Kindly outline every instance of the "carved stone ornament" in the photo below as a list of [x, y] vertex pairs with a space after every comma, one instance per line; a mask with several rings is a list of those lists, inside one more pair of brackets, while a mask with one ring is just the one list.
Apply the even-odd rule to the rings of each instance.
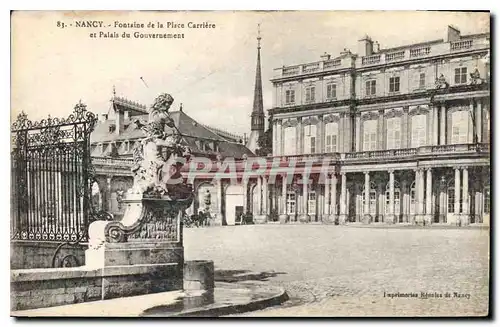
[[329, 115], [325, 115], [323, 119], [325, 123], [325, 124], [333, 122], [339, 122], [340, 118], [339, 115], [331, 114], [327, 114]]
[[438, 89], [445, 89], [449, 87], [449, 83], [446, 80], [446, 79], [443, 74], [439, 74], [441, 75], [435, 80], [435, 88]]
[[361, 119], [362, 121], [378, 119], [379, 115], [377, 112], [373, 111], [368, 111], [370, 112], [363, 112], [361, 115]]
[[385, 111], [385, 115], [384, 113], [385, 118], [390, 119], [388, 118], [400, 117], [402, 114], [402, 109], [398, 109], [395, 108]]
[[416, 115], [427, 114], [429, 111], [429, 107], [425, 105], [426, 106], [418, 106], [414, 107], [409, 110], [409, 115], [411, 116]]
[[282, 126], [283, 128], [292, 127], [296, 126], [298, 123], [297, 119], [293, 118], [290, 119], [284, 120], [283, 121]]
[[312, 116], [308, 117], [304, 117], [302, 121], [302, 123], [304, 126], [309, 125], [316, 125], [319, 121], [317, 117], [318, 116]]
[[470, 73], [470, 84], [473, 85], [478, 85], [483, 83], [483, 79], [481, 78], [479, 70], [476, 68], [474, 72]]

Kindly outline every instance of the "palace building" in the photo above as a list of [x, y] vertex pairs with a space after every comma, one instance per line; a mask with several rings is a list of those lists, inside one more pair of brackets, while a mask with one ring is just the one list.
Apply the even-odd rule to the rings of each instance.
[[[196, 213], [203, 208], [209, 211], [215, 225], [234, 225], [242, 214], [251, 213], [255, 224], [278, 220], [282, 222], [436, 224], [462, 225], [488, 223], [490, 212], [490, 34], [462, 35], [457, 28], [448, 26], [444, 38], [392, 48], [384, 48], [367, 36], [360, 39], [356, 53], [346, 49], [334, 57], [326, 53], [318, 61], [277, 68], [271, 81], [273, 86], [273, 105], [268, 110], [269, 131], [265, 133], [265, 118], [262, 98], [260, 34], [258, 38], [256, 74], [250, 136], [246, 144], [237, 136], [198, 123], [181, 110], [171, 113], [185, 140], [195, 155], [209, 158], [216, 169], [227, 158], [235, 158], [236, 180], [220, 177], [214, 169], [199, 175], [192, 183], [197, 197], [189, 213]], [[98, 126], [93, 134], [92, 157], [99, 177], [95, 194], [101, 206], [118, 216], [121, 212], [120, 200], [132, 182], [130, 170], [133, 144], [142, 138], [142, 132], [130, 123], [136, 116], [147, 114], [144, 106], [113, 96], [112, 111]], [[272, 139], [272, 152], [262, 159], [268, 164], [263, 175], [244, 177], [246, 164], [260, 147], [258, 140], [267, 133]]]
[[[357, 53], [345, 50], [335, 57], [325, 53], [319, 61], [277, 68], [273, 80], [273, 107], [268, 111], [272, 122], [273, 156], [312, 166], [308, 171], [297, 168], [292, 182], [275, 185], [274, 208], [283, 221], [364, 222], [439, 224], [466, 225], [470, 223], [488, 223], [490, 212], [490, 86], [489, 68], [490, 34], [462, 35], [457, 28], [449, 26], [443, 39], [405, 45], [393, 48], [384, 48], [367, 36], [359, 39]], [[326, 180], [321, 181], [319, 168], [325, 158], [331, 159]]]

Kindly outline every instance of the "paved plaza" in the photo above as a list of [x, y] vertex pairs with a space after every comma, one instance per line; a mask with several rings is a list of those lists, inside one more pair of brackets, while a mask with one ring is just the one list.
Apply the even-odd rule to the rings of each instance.
[[401, 315], [414, 316], [437, 315], [455, 316], [460, 315], [486, 315], [488, 311], [488, 273], [489, 231], [485, 229], [417, 228], [361, 228], [349, 226], [315, 225], [269, 225], [254, 225], [185, 229], [184, 243], [186, 260], [209, 259], [215, 262], [216, 278], [223, 281], [255, 280], [284, 287], [291, 299], [287, 304], [247, 314], [254, 316], [298, 315], [321, 316], [368, 316]]

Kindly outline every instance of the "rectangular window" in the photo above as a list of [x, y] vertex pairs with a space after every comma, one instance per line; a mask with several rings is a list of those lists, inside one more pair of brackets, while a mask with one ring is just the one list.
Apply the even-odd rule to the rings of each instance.
[[316, 134], [317, 128], [316, 130], [316, 125], [308, 125], [304, 126], [304, 154], [310, 154], [315, 153], [316, 147]]
[[377, 120], [368, 120], [363, 123], [363, 150], [366, 151], [373, 151], [377, 150]]
[[420, 73], [419, 76], [419, 88], [421, 89], [425, 88], [426, 81], [425, 80], [425, 73]]
[[295, 101], [295, 90], [286, 90], [285, 95], [285, 103], [288, 104], [293, 104]]
[[366, 95], [368, 96], [372, 96], [376, 94], [376, 82], [375, 80], [371, 80], [366, 82]]
[[389, 92], [392, 93], [399, 92], [400, 90], [400, 77], [391, 77], [389, 80]]
[[467, 69], [466, 67], [462, 67], [460, 68], [455, 68], [455, 84], [465, 84], [467, 81]]
[[397, 149], [401, 148], [401, 119], [398, 117], [393, 118], [387, 119], [386, 133], [386, 139], [387, 149]]
[[327, 87], [327, 99], [335, 99], [337, 97], [336, 92], [336, 84], [328, 84]]
[[411, 122], [411, 146], [415, 148], [416, 147], [425, 146], [426, 144], [426, 140], [427, 136], [426, 131], [426, 117], [425, 113], [420, 115], [416, 115], [412, 117]]
[[452, 113], [452, 121], [451, 123], [452, 127], [451, 144], [463, 144], [468, 143], [469, 116], [469, 112], [466, 110], [457, 111]]
[[305, 100], [307, 103], [316, 101], [315, 100], [315, 87], [314, 86], [308, 87], [305, 90]]
[[284, 155], [292, 155], [296, 154], [296, 127], [286, 127], [284, 131], [284, 150], [283, 148]]
[[337, 152], [337, 143], [338, 127], [338, 123], [334, 122], [330, 122], [325, 125], [325, 152]]

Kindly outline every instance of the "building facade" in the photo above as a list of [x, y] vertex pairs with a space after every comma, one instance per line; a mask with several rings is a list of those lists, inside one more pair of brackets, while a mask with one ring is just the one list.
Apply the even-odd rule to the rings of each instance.
[[[326, 53], [320, 61], [278, 68], [273, 79], [273, 107], [269, 110], [273, 132], [273, 155], [285, 161], [296, 160], [298, 169], [288, 178], [289, 183], [277, 182], [273, 187], [274, 211], [279, 213], [283, 221], [364, 222], [446, 224], [488, 223], [490, 211], [490, 115], [489, 62], [490, 34], [461, 35], [459, 29], [449, 26], [444, 39], [381, 50], [380, 45], [367, 36], [359, 40], [357, 54], [345, 49], [335, 59]], [[319, 169], [326, 158], [330, 160], [327, 171]]]

